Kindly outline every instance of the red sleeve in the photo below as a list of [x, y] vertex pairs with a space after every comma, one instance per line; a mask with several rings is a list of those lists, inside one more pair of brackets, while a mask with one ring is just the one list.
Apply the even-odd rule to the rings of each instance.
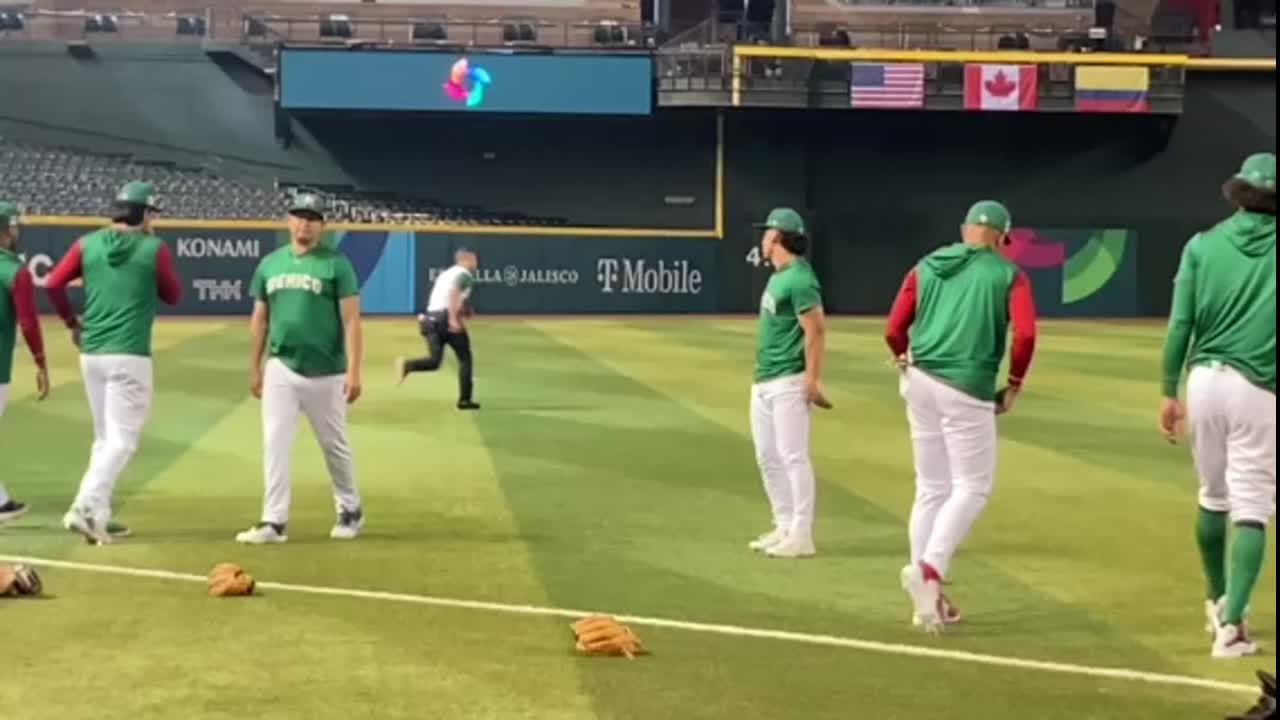
[[156, 270], [158, 294], [163, 301], [170, 305], [176, 305], [181, 298], [182, 288], [180, 280], [173, 262], [172, 254], [167, 244], [162, 243], [157, 251], [156, 260]]
[[45, 278], [45, 286], [50, 302], [61, 319], [69, 326], [74, 326], [76, 319], [68, 300], [66, 288], [69, 283], [77, 278], [81, 277], [82, 272], [81, 253], [81, 245], [78, 239]]
[[1013, 339], [1011, 352], [1009, 385], [1020, 388], [1032, 361], [1036, 342], [1037, 327], [1037, 315], [1030, 282], [1024, 272], [1019, 271], [1010, 289], [1008, 308], [1013, 327]]
[[892, 306], [888, 320], [885, 338], [888, 345], [896, 357], [906, 353], [909, 348], [909, 339], [908, 332], [915, 318], [916, 306], [917, 276], [913, 268], [905, 278]]
[[35, 363], [40, 368], [46, 368], [43, 340], [35, 303], [34, 281], [29, 271], [24, 266], [14, 276], [11, 292], [19, 326]]

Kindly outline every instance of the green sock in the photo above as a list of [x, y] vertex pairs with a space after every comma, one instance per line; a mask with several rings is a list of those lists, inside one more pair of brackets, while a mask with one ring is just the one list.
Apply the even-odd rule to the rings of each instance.
[[1239, 624], [1242, 620], [1253, 590], [1264, 565], [1266, 542], [1266, 526], [1255, 523], [1241, 523], [1236, 526], [1232, 548], [1232, 565], [1227, 588], [1227, 604], [1223, 619], [1226, 624]]
[[1208, 510], [1201, 507], [1198, 514], [1196, 535], [1207, 583], [1208, 600], [1216, 602], [1220, 598], [1227, 594], [1226, 561], [1227, 513]]

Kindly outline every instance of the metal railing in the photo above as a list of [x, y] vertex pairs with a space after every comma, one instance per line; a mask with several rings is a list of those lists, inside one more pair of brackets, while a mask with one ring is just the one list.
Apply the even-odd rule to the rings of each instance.
[[392, 45], [487, 47], [525, 47], [643, 49], [652, 45], [651, 28], [641, 23], [604, 22], [557, 22], [526, 18], [512, 18], [484, 21], [457, 21], [439, 17], [367, 17], [336, 14], [324, 16], [285, 16], [261, 13], [243, 15], [242, 39], [251, 44], [266, 39], [301, 44], [348, 44], [362, 42]]
[[[721, 54], [665, 52], [656, 57], [657, 85], [663, 104], [703, 105], [714, 104], [774, 107], [844, 108], [850, 107], [850, 62], [791, 58], [743, 57], [735, 67], [731, 49]], [[960, 109], [964, 106], [965, 59], [921, 62], [925, 69], [925, 102], [930, 109]], [[1067, 63], [1045, 63], [1037, 66], [1039, 108], [1046, 110], [1072, 110], [1075, 98], [1074, 67]], [[1180, 111], [1185, 83], [1185, 69], [1177, 66], [1152, 66], [1150, 70], [1149, 96], [1154, 113]]]

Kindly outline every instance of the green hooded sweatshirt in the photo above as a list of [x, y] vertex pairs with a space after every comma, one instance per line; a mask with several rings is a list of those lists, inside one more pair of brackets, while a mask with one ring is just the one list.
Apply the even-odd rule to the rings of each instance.
[[80, 239], [82, 273], [85, 291], [81, 352], [85, 354], [123, 354], [147, 356], [151, 354], [152, 327], [158, 304], [156, 260], [161, 241], [157, 236], [142, 232], [107, 227], [87, 235]]
[[910, 336], [910, 348], [913, 365], [978, 399], [993, 402], [996, 392], [996, 379], [1005, 350], [1010, 319], [1009, 312], [1010, 291], [1018, 274], [1018, 267], [991, 248], [956, 242], [925, 257], [916, 267], [917, 287], [916, 313]]
[[1235, 368], [1251, 382], [1274, 393], [1276, 389], [1276, 217], [1242, 210], [1209, 230], [1193, 237], [1185, 247], [1177, 276], [1163, 359], [1163, 392], [1165, 397], [1176, 397], [1183, 368], [1219, 362]]
[[17, 314], [12, 298], [12, 289], [15, 278], [23, 266], [19, 258], [14, 252], [0, 248], [0, 385], [7, 384], [11, 381], [12, 361], [17, 335]]

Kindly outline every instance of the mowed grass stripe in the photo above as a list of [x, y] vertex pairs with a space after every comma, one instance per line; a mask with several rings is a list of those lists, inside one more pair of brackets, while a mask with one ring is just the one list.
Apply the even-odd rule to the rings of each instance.
[[[911, 488], [905, 429], [895, 437], [873, 433], [870, 437], [852, 434], [843, 421], [851, 411], [872, 428], [901, 426], [900, 409], [895, 405], [890, 418], [867, 414], [878, 407], [863, 400], [856, 406], [845, 405], [845, 414], [820, 418], [817, 445], [844, 449], [819, 458], [819, 473], [825, 481], [820, 492], [820, 524], [824, 548], [821, 568], [805, 566], [796, 573], [823, 575], [809, 583], [793, 583], [775, 592], [793, 602], [819, 602], [838, 611], [829, 622], [875, 624], [876, 637], [913, 638], [917, 635], [902, 622], [902, 603], [895, 579], [905, 553], [902, 521], [896, 513], [909, 510]], [[734, 391], [733, 375], [715, 352], [667, 343], [661, 356], [622, 352], [617, 349], [656, 346], [648, 331], [619, 326], [606, 333], [597, 328], [581, 333], [560, 332], [557, 337], [602, 362], [660, 389], [671, 402], [683, 405], [737, 436], [732, 458], [738, 474], [725, 478], [742, 492], [758, 517], [767, 511], [752, 457], [747, 428], [746, 382]], [[995, 601], [985, 609], [989, 624], [993, 615], [1018, 613], [1029, 604], [1061, 617], [1060, 623], [1072, 633], [1089, 640], [1095, 651], [1105, 646], [1152, 667], [1160, 667], [1159, 657], [1143, 648], [1130, 645], [1098, 618], [1037, 593], [1009, 574], [977, 564], [964, 580], [981, 584]], [[1031, 626], [1001, 627], [1001, 646], [1016, 649], [1033, 631]], [[902, 496], [896, 506], [871, 493], [879, 505], [869, 503], [862, 488], [883, 478], [889, 481], [875, 487]], [[732, 534], [707, 540], [727, 549], [741, 547]], [[961, 638], [955, 641], [965, 647], [990, 649], [990, 642]], [[896, 440], [905, 454], [895, 457], [882, 449]], [[758, 577], [778, 580], [770, 570], [757, 570]], [[1064, 643], [1063, 651], [1070, 651], [1074, 641]], [[834, 433], [827, 441], [821, 437], [824, 432]]]
[[[372, 324], [366, 328], [367, 360], [365, 397], [350, 411], [350, 431], [368, 518], [368, 532], [356, 543], [336, 543], [326, 537], [335, 517], [327, 470], [306, 420], [301, 417], [293, 454], [294, 496], [289, 545], [251, 549], [233, 543], [233, 535], [259, 519], [263, 493], [260, 403], [249, 395], [247, 384], [247, 341], [242, 322], [215, 326], [203, 321], [171, 320], [157, 324], [156, 387], [151, 422], [117, 496], [117, 517], [133, 525], [136, 537], [105, 548], [90, 548], [56, 526], [74, 490], [74, 482], [31, 521], [4, 531], [21, 540], [8, 548], [82, 560], [127, 562], [145, 566], [171, 566], [174, 557], [197, 574], [218, 562], [238, 562], [263, 578], [281, 578], [301, 582], [331, 582], [336, 574], [366, 585], [419, 592], [430, 589], [470, 596], [521, 597], [532, 603], [547, 600], [496, 489], [491, 466], [469, 418], [452, 411], [452, 403], [424, 397], [423, 386], [396, 391], [389, 378], [390, 358], [406, 348], [400, 324]], [[382, 633], [384, 620], [343, 604], [323, 606], [324, 624], [345, 626], [344, 634]], [[570, 702], [579, 692], [572, 662], [542, 663], [540, 685]], [[81, 407], [67, 409], [89, 433], [89, 421], [81, 390]], [[154, 655], [184, 651], [175, 646], [150, 648]], [[170, 336], [189, 339], [176, 345], [166, 342]], [[482, 571], [464, 571], [471, 562]]]
[[[981, 602], [1007, 618], [1035, 622], [1028, 609], [1054, 614], [1062, 640], [1061, 652], [1090, 655], [1105, 647], [1165, 669], [1174, 658], [1123, 640], [1131, 634], [1161, 640], [1163, 645], [1178, 652], [1189, 650], [1166, 631], [1171, 625], [1194, 625], [1198, 584], [1195, 567], [1176, 573], [1150, 573], [1174, 556], [1183, 564], [1194, 563], [1194, 548], [1185, 542], [1185, 528], [1166, 519], [1188, 503], [1186, 493], [1174, 490], [1152, 497], [1147, 479], [1086, 464], [1058, 461], [1057, 451], [1006, 443], [996, 498], [967, 545], [960, 565], [962, 582], [982, 588]], [[900, 400], [883, 389], [853, 381], [863, 391], [850, 394], [839, 368], [831, 367], [829, 386], [844, 413], [817, 414], [814, 445], [821, 478], [867, 498], [904, 522], [910, 507], [910, 458]], [[662, 387], [668, 395], [748, 438], [744, 381], [740, 401], [730, 383], [716, 382], [717, 358], [730, 352], [730, 348], [668, 344], [661, 361], [683, 368], [681, 373], [665, 374], [652, 355], [638, 356], [616, 349], [655, 346], [651, 328], [617, 328], [611, 333], [560, 334], [579, 348], [640, 381]], [[1190, 598], [1185, 605], [1164, 605], [1118, 634], [1113, 606], [1129, 604], [1150, 595]], [[1086, 566], [1073, 560], [1095, 554], [1099, 536], [1121, 545], [1129, 535], [1163, 538]], [[829, 539], [841, 513], [827, 498], [820, 500], [820, 520]], [[1062, 513], [1063, 489], [1085, 489], [1079, 515]], [[1201, 638], [1192, 636], [1199, 650], [1188, 654], [1196, 668], [1205, 668]], [[1041, 387], [1052, 387], [1052, 375], [1041, 374]], [[900, 553], [906, 551], [901, 529], [895, 541]], [[876, 467], [891, 468], [889, 475], [875, 473]], [[1012, 632], [1036, 633], [1030, 625]], [[881, 532], [872, 531], [873, 542], [881, 542]], [[1002, 422], [1029, 422], [1018, 416]], [[1081, 522], [1091, 527], [1082, 534]], [[1001, 586], [1015, 579], [1014, 587]]]

